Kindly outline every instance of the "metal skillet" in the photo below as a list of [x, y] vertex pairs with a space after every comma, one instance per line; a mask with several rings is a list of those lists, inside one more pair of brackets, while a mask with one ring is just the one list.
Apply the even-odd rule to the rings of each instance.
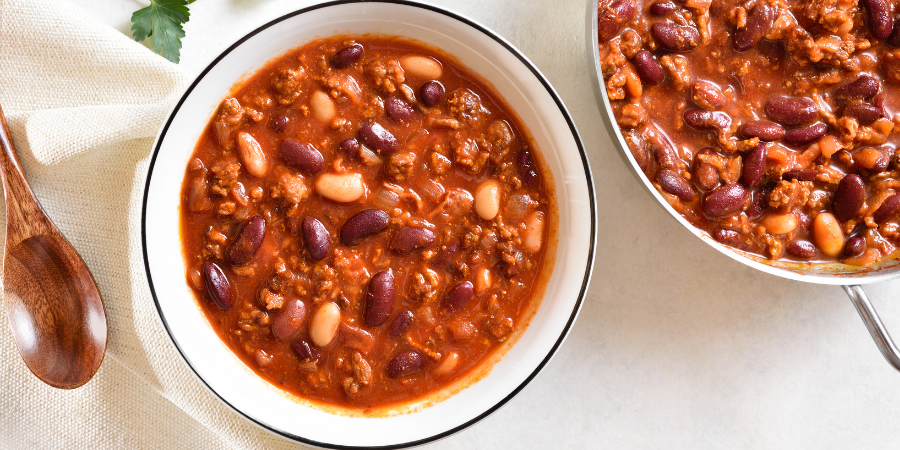
[[900, 278], [900, 260], [888, 258], [870, 267], [857, 267], [836, 263], [800, 263], [785, 261], [772, 261], [757, 255], [726, 246], [716, 241], [707, 233], [695, 227], [670, 206], [639, 168], [614, 120], [613, 111], [601, 75], [601, 64], [598, 44], [598, 14], [599, 0], [587, 0], [586, 28], [587, 40], [591, 46], [586, 55], [594, 68], [592, 72], [594, 93], [605, 125], [620, 156], [634, 176], [668, 213], [683, 226], [701, 240], [732, 259], [763, 272], [785, 278], [809, 283], [841, 286], [849, 297], [883, 356], [896, 370], [900, 371], [900, 353], [861, 285], [881, 282]]

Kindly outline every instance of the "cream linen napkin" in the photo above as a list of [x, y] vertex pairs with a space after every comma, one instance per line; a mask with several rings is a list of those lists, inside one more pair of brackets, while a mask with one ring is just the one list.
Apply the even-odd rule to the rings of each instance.
[[156, 315], [145, 276], [139, 234], [142, 193], [153, 141], [169, 108], [187, 82], [178, 67], [64, 0], [0, 0], [0, 102], [7, 115], [20, 158], [36, 193], [51, 218], [80, 253], [97, 279], [104, 300], [109, 323], [108, 352], [96, 376], [86, 385], [73, 391], [55, 390], [37, 380], [20, 359], [10, 334], [5, 309], [0, 309], [0, 448], [120, 449], [131, 448], [288, 448], [294, 445], [247, 422], [212, 396], [194, 377], [170, 343]]

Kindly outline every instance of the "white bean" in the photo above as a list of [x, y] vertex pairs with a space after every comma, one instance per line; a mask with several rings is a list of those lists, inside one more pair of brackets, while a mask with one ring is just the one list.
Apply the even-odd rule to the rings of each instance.
[[775, 214], [770, 214], [763, 218], [760, 222], [767, 230], [770, 233], [776, 235], [789, 233], [798, 227], [799, 221], [795, 215], [788, 213], [783, 214], [773, 213]]
[[541, 249], [545, 219], [543, 212], [539, 211], [533, 211], [526, 219], [525, 223], [526, 229], [524, 241], [524, 249], [531, 253], [536, 253]]
[[243, 166], [252, 177], [261, 178], [266, 174], [268, 167], [266, 157], [262, 150], [261, 146], [253, 136], [246, 132], [241, 131], [237, 135], [237, 145], [239, 156]]
[[476, 270], [475, 279], [475, 289], [477, 293], [481, 293], [488, 289], [492, 286], [492, 278], [491, 273], [489, 268], [485, 267], [481, 267]]
[[327, 302], [320, 306], [314, 314], [310, 322], [309, 329], [309, 334], [310, 338], [314, 344], [320, 347], [324, 347], [328, 345], [332, 342], [336, 335], [340, 322], [341, 315], [339, 307], [334, 302]]
[[333, 100], [328, 94], [322, 91], [315, 91], [310, 98], [310, 105], [313, 117], [320, 123], [328, 123], [336, 116], [336, 108]]
[[460, 360], [460, 355], [456, 352], [451, 352], [446, 355], [438, 366], [434, 370], [432, 374], [439, 377], [447, 375], [454, 371], [458, 365]]
[[315, 183], [315, 189], [317, 193], [326, 198], [333, 201], [346, 203], [355, 201], [363, 196], [365, 192], [365, 188], [361, 175], [357, 173], [340, 174], [326, 173], [319, 176]]
[[818, 214], [814, 219], [812, 225], [812, 235], [813, 241], [822, 253], [828, 256], [834, 257], [840, 255], [844, 246], [844, 236], [840, 224], [832, 214], [827, 212]]
[[480, 217], [485, 220], [493, 220], [499, 212], [500, 202], [500, 184], [496, 181], [492, 180], [488, 180], [481, 183], [476, 190], [474, 197], [475, 210]]
[[400, 61], [401, 67], [410, 75], [417, 78], [429, 80], [435, 80], [440, 78], [442, 74], [442, 67], [440, 63], [432, 58], [418, 55], [410, 55], [403, 57]]

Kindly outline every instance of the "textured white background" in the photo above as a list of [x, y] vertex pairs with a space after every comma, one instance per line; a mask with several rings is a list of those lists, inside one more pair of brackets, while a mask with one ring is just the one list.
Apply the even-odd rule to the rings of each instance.
[[[575, 328], [556, 357], [526, 389], [495, 414], [466, 430], [429, 447], [445, 449], [499, 448], [897, 448], [900, 443], [900, 375], [881, 358], [846, 296], [837, 288], [787, 281], [746, 268], [701, 243], [665, 213], [626, 170], [603, 127], [591, 85], [585, 31], [586, 0], [443, 0], [431, 2], [462, 13], [498, 32], [530, 58], [557, 89], [580, 130], [594, 172], [600, 216], [598, 256], [591, 289]], [[186, 30], [181, 67], [192, 77], [216, 54], [246, 32], [279, 15], [313, 2], [281, 0], [196, 0]], [[114, 425], [91, 423], [90, 409], [139, 408], [144, 423], [115, 424], [122, 442], [170, 442], [169, 446], [193, 448], [191, 425], [167, 430], [165, 424], [191, 420], [165, 401], [150, 394], [143, 405], [116, 405], [116, 398], [103, 398], [70, 419], [73, 427]], [[130, 12], [146, 4], [138, 0], [73, 0], [104, 22], [130, 36]], [[867, 288], [887, 325], [900, 337], [900, 280]], [[53, 437], [30, 434], [34, 448], [49, 447]], [[143, 440], [139, 433], [169, 434], [168, 439]]]

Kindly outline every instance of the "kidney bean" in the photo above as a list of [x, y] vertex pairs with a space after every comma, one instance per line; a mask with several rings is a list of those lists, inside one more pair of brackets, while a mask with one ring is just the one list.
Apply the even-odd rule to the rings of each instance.
[[661, 47], [667, 50], [679, 52], [684, 52], [692, 50], [698, 46], [700, 41], [700, 37], [699, 32], [695, 28], [688, 26], [680, 26], [670, 22], [656, 22], [651, 27], [651, 33], [654, 38]]
[[735, 51], [742, 52], [747, 51], [753, 48], [762, 40], [766, 33], [772, 25], [775, 18], [775, 11], [768, 5], [764, 3], [758, 3], [750, 12], [747, 18], [746, 25], [734, 32], [733, 47]]
[[392, 119], [401, 122], [412, 122], [418, 118], [418, 113], [409, 105], [404, 101], [397, 97], [390, 97], [384, 101], [386, 114]]
[[659, 170], [657, 177], [657, 181], [665, 192], [676, 196], [680, 198], [684, 201], [689, 201], [693, 199], [694, 195], [693, 190], [687, 181], [681, 176], [669, 170]]
[[867, 245], [866, 239], [864, 235], [856, 234], [858, 235], [851, 236], [847, 241], [844, 248], [843, 255], [845, 257], [853, 257], [861, 255], [865, 252]]
[[236, 266], [242, 265], [251, 259], [256, 253], [260, 247], [264, 238], [266, 231], [266, 221], [261, 215], [254, 215], [242, 224], [230, 246], [227, 251], [227, 258], [229, 263]]
[[751, 191], [751, 200], [749, 205], [745, 211], [745, 213], [749, 219], [754, 220], [759, 218], [768, 210], [768, 191], [764, 189], [758, 188]]
[[221, 268], [215, 262], [207, 261], [202, 265], [202, 273], [207, 292], [210, 297], [219, 308], [225, 310], [231, 309], [234, 305], [234, 299], [230, 283], [227, 277]]
[[445, 267], [457, 259], [461, 246], [461, 238], [456, 237], [451, 239], [448, 243], [442, 246], [435, 257], [432, 261], [435, 267], [441, 268]]
[[271, 126], [276, 132], [283, 133], [286, 129], [289, 123], [289, 117], [282, 115], [277, 115], [272, 119]]
[[272, 322], [272, 332], [276, 339], [281, 340], [287, 340], [296, 335], [304, 324], [306, 319], [307, 311], [305, 303], [299, 299], [294, 299], [287, 302], [276, 316]]
[[354, 63], [362, 57], [364, 50], [363, 46], [357, 43], [343, 48], [335, 53], [331, 60], [331, 65], [336, 68], [339, 69], [347, 67]]
[[787, 253], [799, 259], [811, 259], [817, 257], [819, 253], [816, 247], [811, 242], [804, 240], [795, 240], [788, 243], [786, 247]]
[[393, 309], [396, 293], [394, 276], [391, 270], [378, 272], [374, 275], [369, 282], [366, 298], [365, 320], [367, 325], [371, 327], [376, 327], [385, 323], [389, 317]]
[[893, 31], [889, 37], [885, 41], [886, 44], [892, 47], [896, 48], [900, 47], [900, 21], [894, 21], [894, 27]]
[[855, 118], [859, 124], [866, 125], [870, 125], [884, 115], [883, 110], [875, 106], [858, 101], [846, 106], [843, 111], [843, 115]]
[[703, 210], [706, 215], [713, 218], [729, 216], [740, 212], [748, 202], [749, 198], [749, 194], [742, 184], [736, 183], [732, 183], [716, 188], [707, 195], [703, 202]]
[[894, 25], [893, 20], [893, 11], [889, 0], [862, 0], [868, 12], [869, 26], [873, 36], [877, 39], [886, 39], [891, 33]]
[[704, 155], [713, 155], [717, 153], [711, 148], [703, 148], [696, 153], [698, 154], [694, 157], [693, 168], [694, 181], [695, 185], [704, 191], [709, 191], [718, 186], [719, 178], [717, 169], [709, 163], [702, 162], [699, 156]]
[[653, 3], [649, 8], [649, 13], [654, 16], [659, 17], [663, 17], [667, 15], [676, 11], [678, 7], [674, 2], [666, 0], [667, 1], [658, 1]]
[[522, 180], [526, 185], [534, 187], [538, 186], [540, 182], [540, 176], [531, 151], [527, 147], [523, 147], [518, 153], [516, 157], [516, 161], [518, 168], [519, 174]]
[[803, 97], [775, 97], [767, 102], [765, 106], [765, 111], [769, 118], [784, 125], [804, 125], [814, 122], [818, 116], [818, 107], [813, 100]]
[[362, 242], [365, 238], [385, 231], [388, 227], [390, 219], [389, 215], [384, 211], [376, 209], [368, 209], [359, 212], [352, 216], [345, 222], [340, 231], [342, 243], [347, 246], [355, 246]]
[[387, 369], [387, 373], [390, 378], [401, 378], [421, 371], [424, 369], [426, 362], [425, 358], [419, 353], [415, 351], [404, 351], [395, 355], [390, 361]]
[[744, 155], [743, 164], [742, 182], [747, 189], [752, 189], [759, 183], [765, 171], [766, 156], [768, 144], [760, 143], [755, 148]]
[[426, 228], [420, 228], [405, 226], [394, 233], [394, 234], [388, 245], [389, 249], [394, 253], [398, 255], [406, 255], [418, 250], [429, 248], [434, 244], [437, 235], [432, 231]]
[[634, 56], [633, 61], [636, 71], [644, 83], [650, 85], [659, 85], [664, 79], [665, 75], [662, 67], [658, 61], [654, 59], [651, 53], [645, 49], [641, 49]]
[[601, 7], [598, 16], [598, 37], [601, 42], [607, 41], [617, 35], [622, 28], [624, 24], [633, 18], [637, 9], [634, 0], [614, 0], [605, 8]]
[[291, 343], [291, 347], [300, 359], [302, 361], [318, 361], [321, 357], [321, 355], [316, 348], [311, 347], [307, 341], [302, 339], [298, 339]]
[[749, 139], [756, 137], [763, 141], [772, 142], [782, 138], [786, 132], [781, 125], [769, 121], [761, 120], [759, 121], [751, 121], [743, 123], [740, 128], [740, 132], [742, 136]]
[[444, 299], [443, 306], [451, 311], [458, 311], [463, 309], [468, 303], [474, 295], [474, 285], [469, 281], [463, 281], [458, 283], [452, 288], [450, 290]]
[[649, 166], [650, 162], [650, 157], [647, 143], [641, 134], [631, 130], [623, 131], [623, 137], [635, 161], [642, 172], [645, 172]]
[[865, 202], [866, 196], [865, 184], [861, 177], [855, 174], [850, 174], [843, 177], [839, 183], [833, 197], [832, 208], [834, 216], [840, 221], [848, 221], [856, 216]]
[[882, 202], [878, 209], [872, 214], [873, 220], [877, 223], [883, 223], [895, 215], [900, 209], [900, 194], [893, 194]]
[[310, 258], [316, 261], [324, 259], [327, 255], [331, 248], [331, 238], [329, 232], [321, 221], [308, 215], [303, 221], [301, 226], [303, 234], [305, 245]]
[[791, 180], [796, 179], [800, 181], [814, 181], [818, 175], [818, 171], [814, 169], [794, 169], [786, 171], [782, 174], [782, 179], [787, 180]]
[[339, 149], [347, 158], [351, 159], [355, 159], [359, 157], [360, 145], [357, 139], [353, 138], [348, 138], [340, 142]]
[[445, 93], [445, 88], [441, 83], [435, 80], [431, 80], [423, 84], [420, 89], [420, 96], [423, 104], [429, 107], [435, 106], [436, 105], [443, 101]]
[[389, 335], [393, 340], [400, 336], [403, 332], [407, 330], [414, 320], [414, 314], [409, 310], [401, 310], [392, 321], [389, 327]]
[[731, 123], [731, 117], [726, 113], [719, 111], [708, 111], [694, 108], [686, 110], [683, 114], [683, 118], [686, 124], [694, 128], [701, 129], [717, 129], [715, 130], [727, 129]]
[[281, 156], [287, 165], [299, 171], [309, 174], [316, 174], [322, 169], [324, 162], [322, 154], [311, 145], [303, 143], [290, 139], [287, 139], [281, 142], [280, 149]]
[[752, 246], [746, 242], [745, 242], [740, 233], [733, 230], [718, 227], [713, 231], [712, 235], [715, 240], [721, 243], [741, 250], [748, 251], [752, 251]]
[[784, 136], [784, 142], [788, 144], [801, 146], [806, 145], [819, 140], [828, 133], [828, 126], [824, 123], [818, 122], [805, 127], [792, 129], [787, 131]]
[[661, 145], [649, 144], [657, 163], [662, 168], [672, 170], [679, 170], [679, 163], [680, 159], [675, 152], [668, 144]]
[[721, 109], [726, 103], [726, 99], [719, 87], [711, 83], [703, 81], [698, 81], [691, 84], [691, 98], [697, 105], [704, 109], [712, 111]]
[[876, 173], [884, 171], [887, 167], [890, 159], [888, 154], [886, 154], [879, 149], [871, 148], [862, 148], [853, 154], [853, 159], [857, 167]]
[[358, 133], [359, 141], [363, 144], [383, 155], [388, 156], [398, 151], [399, 143], [393, 135], [379, 124], [375, 122], [365, 122], [360, 127]]
[[833, 96], [836, 101], [841, 102], [848, 101], [852, 99], [870, 99], [878, 93], [881, 87], [879, 81], [868, 75], [864, 74], [852, 81], [838, 88], [833, 91]]

